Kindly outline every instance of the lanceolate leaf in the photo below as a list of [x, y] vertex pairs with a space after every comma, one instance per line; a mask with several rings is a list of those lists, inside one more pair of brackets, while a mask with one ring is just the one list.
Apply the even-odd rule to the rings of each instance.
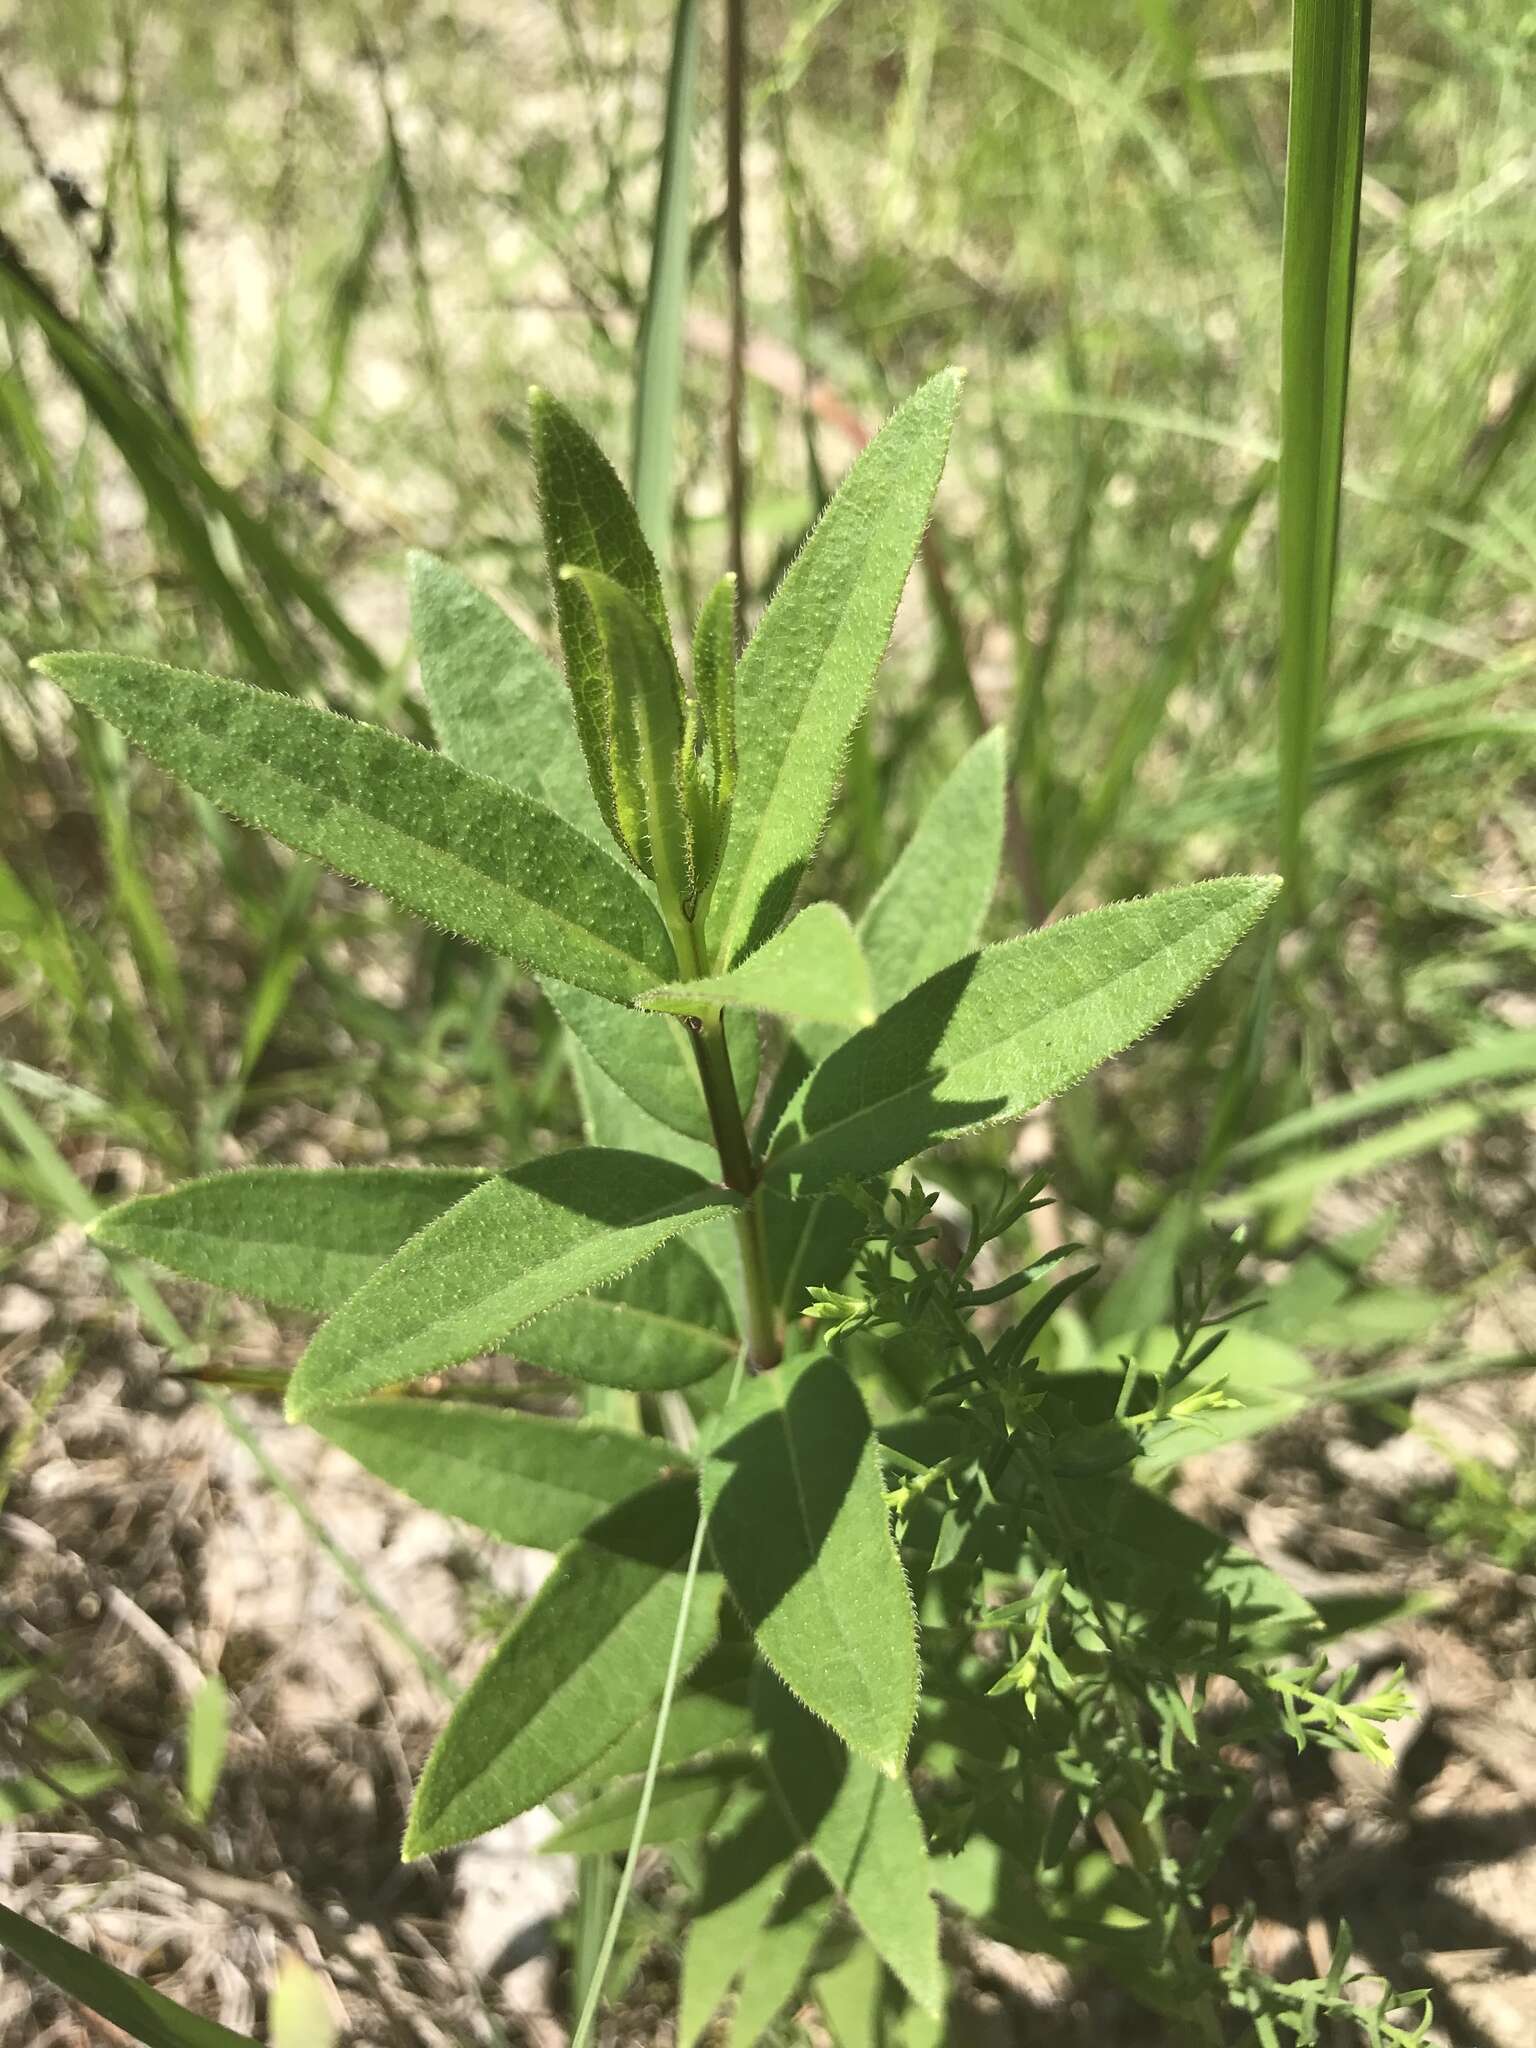
[[539, 802], [382, 730], [245, 685], [126, 657], [54, 654], [37, 664], [77, 700], [115, 723], [162, 766], [233, 815], [391, 897], [409, 910], [521, 962], [623, 1003], [651, 986], [675, 964], [663, 922], [639, 881], [585, 835]]
[[868, 965], [847, 916], [830, 902], [808, 906], [745, 961], [727, 973], [651, 990], [642, 1000], [642, 1008], [680, 1015], [696, 1015], [714, 1005], [745, 1008], [804, 1022], [851, 1026], [872, 1022], [877, 1008]]
[[1235, 878], [1198, 884], [1098, 910], [966, 957], [937, 974], [827, 1058], [804, 1082], [780, 1124], [768, 1170], [770, 1180], [814, 1189], [846, 1174], [865, 1175], [893, 1168], [941, 1140], [1019, 1115], [1074, 1083], [1152, 1028], [1221, 961], [1272, 900], [1278, 884], [1270, 878]]
[[[579, 1777], [635, 1723], [652, 1718], [660, 1698], [677, 1624], [698, 1512], [692, 1480], [680, 1477], [659, 1482], [612, 1511], [562, 1554], [553, 1573], [458, 1704], [433, 1751], [416, 1794], [402, 1854], [423, 1856], [489, 1830], [538, 1804]], [[721, 1592], [720, 1580], [706, 1571], [695, 1582], [683, 1640], [683, 1670], [697, 1662], [714, 1636]]]
[[912, 1600], [892, 1538], [871, 1425], [858, 1393], [841, 1365], [824, 1356], [790, 1362], [746, 1382], [707, 1442], [700, 1475], [714, 1552], [737, 1603], [753, 1628], [759, 1648], [793, 1691], [855, 1750], [891, 1773], [901, 1767], [916, 1710], [918, 1671]]
[[860, 458], [772, 601], [737, 669], [738, 778], [730, 828], [710, 911], [711, 958], [732, 965], [776, 929], [788, 910], [796, 885], [821, 836], [850, 736], [864, 710], [942, 469], [960, 386], [959, 373], [950, 370], [931, 380], [898, 412]]
[[91, 1231], [101, 1245], [152, 1261], [173, 1273], [278, 1306], [326, 1314], [338, 1307], [411, 1238], [486, 1182], [487, 1174], [451, 1169], [338, 1168], [309, 1171], [292, 1168], [258, 1168], [218, 1174], [187, 1182], [168, 1193], [136, 1198], [103, 1214]]
[[872, 973], [879, 1009], [886, 1009], [935, 972], [971, 950], [978, 942], [995, 889], [1003, 842], [1006, 734], [996, 727], [972, 746], [928, 803], [913, 834], [859, 922], [859, 936]]
[[[100, 1218], [91, 1232], [100, 1244], [153, 1261], [171, 1272], [278, 1306], [326, 1314], [335, 1311], [426, 1226], [489, 1181], [489, 1174], [451, 1169], [325, 1169], [257, 1168], [216, 1175], [120, 1205]], [[671, 1241], [632, 1270], [536, 1317], [517, 1332], [517, 1351], [527, 1362], [593, 1383], [653, 1390], [686, 1385], [708, 1376], [733, 1357], [739, 1341], [728, 1295], [703, 1259], [685, 1243]]]
[[681, 1458], [658, 1441], [593, 1424], [539, 1416], [482, 1402], [379, 1399], [323, 1411], [314, 1427], [370, 1471], [427, 1508], [457, 1518], [512, 1543], [559, 1551], [580, 1535], [596, 1518], [659, 1478]]
[[195, 2014], [95, 1956], [0, 1905], [0, 1944], [101, 2018], [147, 2048], [259, 2048], [252, 2039]]
[[422, 686], [438, 743], [444, 753], [462, 765], [537, 799], [608, 848], [602, 822], [591, 790], [567, 691], [557, 670], [500, 607], [445, 562], [415, 550], [409, 558], [412, 631], [420, 661]]
[[762, 2041], [775, 2018], [790, 2001], [808, 1969], [835, 1902], [830, 1888], [820, 1871], [802, 1864], [792, 1871], [782, 1897], [775, 1904], [758, 1937], [738, 1983], [736, 2000], [721, 2033], [722, 2048], [747, 2048]]
[[300, 1361], [288, 1390], [288, 1415], [294, 1420], [385, 1387], [400, 1385], [495, 1349], [522, 1324], [632, 1267], [666, 1240], [731, 1206], [730, 1198], [686, 1170], [642, 1155], [591, 1148], [547, 1157], [487, 1182], [411, 1240], [321, 1328]]
[[[667, 1017], [621, 1007], [561, 982], [546, 980], [545, 993], [570, 1031], [607, 1075], [634, 1102], [672, 1130], [707, 1144], [712, 1140], [702, 1095], [696, 1061], [683, 1026]], [[742, 1012], [728, 1018], [727, 1035], [739, 1101], [745, 1113], [753, 1101], [759, 1065], [758, 1028], [754, 1014]]]
[[761, 1672], [753, 1693], [759, 1721], [769, 1734], [767, 1764], [770, 1780], [797, 1835], [844, 1898], [887, 1965], [918, 2003], [932, 2013], [940, 2008], [943, 1983], [938, 1950], [938, 1913], [929, 1888], [933, 1882], [923, 1831], [904, 1773], [892, 1779], [845, 1751], [830, 1731], [812, 1718], [767, 1674]]

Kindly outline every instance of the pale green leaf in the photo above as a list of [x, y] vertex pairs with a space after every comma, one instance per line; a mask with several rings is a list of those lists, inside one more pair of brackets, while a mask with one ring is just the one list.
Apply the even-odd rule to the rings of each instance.
[[229, 1730], [229, 1711], [226, 1687], [217, 1673], [208, 1674], [189, 1702], [185, 1727], [184, 1789], [187, 1806], [195, 1820], [201, 1821], [210, 1809], [224, 1766]]
[[414, 550], [408, 557], [412, 630], [420, 661], [422, 686], [438, 745], [452, 760], [532, 796], [608, 848], [602, 821], [592, 794], [567, 692], [558, 671], [501, 608], [449, 565], [429, 554]]
[[870, 1945], [861, 1941], [838, 1965], [818, 1975], [815, 1985], [816, 2002], [838, 2048], [880, 2048], [879, 2036], [882, 1972], [878, 1957]]
[[786, 1887], [797, 1844], [776, 1802], [767, 1798], [706, 1850], [703, 1881], [684, 1940], [677, 2036], [679, 2048], [692, 2048], [756, 1949], [773, 1907]]
[[141, 1257], [171, 1272], [268, 1303], [323, 1314], [338, 1308], [411, 1238], [486, 1182], [487, 1174], [453, 1169], [373, 1168], [254, 1168], [206, 1176], [162, 1194], [135, 1198], [104, 1213], [92, 1227], [92, 1236], [105, 1247]]
[[913, 833], [858, 923], [859, 936], [873, 978], [879, 1010], [888, 1009], [922, 981], [970, 951], [978, 942], [995, 891], [1003, 844], [1006, 753], [1006, 734], [996, 727], [972, 745], [927, 804]]
[[289, 1386], [287, 1404], [291, 1420], [386, 1387], [401, 1385], [498, 1348], [519, 1326], [629, 1269], [669, 1239], [732, 1206], [731, 1198], [684, 1169], [638, 1154], [586, 1149], [549, 1156], [486, 1182], [410, 1241], [323, 1325], [300, 1360]]
[[[611, 1511], [563, 1553], [550, 1576], [456, 1707], [431, 1754], [415, 1798], [402, 1854], [423, 1856], [484, 1832], [526, 1811], [577, 1779], [636, 1722], [651, 1719], [660, 1699], [678, 1620], [697, 1517], [697, 1499], [691, 1478], [665, 1479]], [[696, 1579], [683, 1635], [683, 1670], [695, 1665], [714, 1636], [721, 1593], [720, 1579], [706, 1571]]]
[[665, 926], [640, 882], [584, 833], [535, 800], [384, 731], [264, 690], [127, 657], [52, 654], [37, 665], [78, 701], [117, 725], [159, 764], [226, 811], [389, 896], [410, 911], [523, 963], [622, 1002], [652, 986], [675, 965]]
[[931, 1894], [933, 1877], [922, 1827], [905, 1774], [890, 1777], [852, 1754], [765, 1672], [753, 1689], [759, 1723], [768, 1732], [767, 1770], [792, 1828], [845, 1900], [884, 1962], [918, 2004], [931, 2013], [940, 2008], [943, 1985], [938, 1946], [938, 1912]]
[[[698, 1842], [712, 1831], [753, 1767], [749, 1757], [728, 1755], [664, 1768], [657, 1773], [642, 1840], [651, 1845], [679, 1841]], [[629, 1847], [645, 1782], [641, 1776], [609, 1785], [541, 1845], [546, 1853], [623, 1854]]]
[[943, 467], [960, 387], [960, 374], [950, 369], [931, 380], [899, 410], [859, 458], [768, 607], [736, 671], [736, 718], [739, 767], [730, 827], [709, 914], [710, 958], [732, 965], [761, 943], [787, 915], [796, 886], [821, 837], [851, 734], [863, 714]]
[[894, 1168], [937, 1142], [1022, 1114], [1069, 1086], [1151, 1029], [1217, 965], [1263, 912], [1279, 885], [1270, 878], [1237, 878], [1197, 884], [1093, 911], [966, 957], [936, 974], [832, 1054], [802, 1083], [775, 1136], [767, 1177], [807, 1191], [847, 1174], [866, 1175]]
[[824, 1356], [792, 1361], [747, 1381], [702, 1446], [701, 1489], [709, 1514], [713, 1552], [762, 1652], [794, 1692], [857, 1752], [893, 1773], [904, 1759], [916, 1709], [918, 1668], [912, 1600], [892, 1538], [873, 1433], [859, 1394], [841, 1365]]
[[[652, 1117], [683, 1135], [709, 1144], [711, 1136], [695, 1058], [685, 1027], [672, 1018], [626, 1008], [553, 980], [545, 980], [545, 993], [570, 1031], [612, 1082]], [[727, 1035], [738, 1099], [744, 1112], [751, 1107], [759, 1068], [759, 1037], [755, 1016], [743, 1011], [728, 1018]]]
[[757, 1011], [797, 1021], [853, 1027], [873, 1021], [877, 1010], [869, 968], [847, 915], [830, 902], [810, 905], [750, 956], [728, 972], [653, 989], [641, 999], [641, 1008], [682, 1016], [697, 1015], [715, 1006]]
[[0, 1905], [0, 1944], [89, 2010], [147, 2048], [259, 2048], [252, 2039], [192, 2013], [130, 1975]]
[[47, 1815], [74, 1801], [86, 1801], [122, 1782], [123, 1771], [115, 1764], [70, 1758], [52, 1758], [45, 1778], [29, 1772], [0, 1778], [0, 1825]]
[[280, 1960], [270, 1996], [268, 2023], [269, 2048], [335, 2048], [339, 2037], [335, 2018], [324, 1981], [295, 1955], [287, 1954]]
[[313, 1426], [371, 1472], [430, 1510], [457, 1518], [512, 1543], [558, 1551], [581, 1534], [594, 1520], [683, 1461], [659, 1441], [592, 1424], [540, 1416], [489, 1403], [379, 1399], [321, 1411]]

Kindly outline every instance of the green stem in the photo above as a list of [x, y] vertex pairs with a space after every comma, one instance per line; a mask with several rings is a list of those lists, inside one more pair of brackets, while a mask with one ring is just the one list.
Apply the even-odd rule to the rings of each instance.
[[[724, 1183], [745, 1200], [735, 1219], [745, 1298], [745, 1341], [749, 1366], [758, 1371], [774, 1367], [782, 1358], [783, 1340], [771, 1284], [765, 1224], [760, 1193], [760, 1173], [740, 1110], [721, 1008], [715, 1006], [686, 1021]], [[701, 978], [710, 972], [702, 941], [701, 919], [674, 921], [672, 934], [681, 969], [693, 978]]]

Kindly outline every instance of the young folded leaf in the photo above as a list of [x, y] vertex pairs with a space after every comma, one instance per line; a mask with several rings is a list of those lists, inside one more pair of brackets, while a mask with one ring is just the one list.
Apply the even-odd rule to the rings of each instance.
[[795, 1694], [861, 1755], [894, 1776], [905, 1756], [916, 1710], [918, 1678], [915, 1626], [910, 1593], [893, 1540], [873, 1433], [859, 1393], [841, 1365], [824, 1356], [791, 1361], [747, 1381], [703, 1443], [700, 1484], [716, 1558], [763, 1654]]
[[480, 1402], [377, 1399], [322, 1411], [312, 1426], [371, 1472], [435, 1513], [453, 1516], [508, 1542], [554, 1551], [573, 1541], [597, 1518], [684, 1461], [660, 1442], [590, 1423], [551, 1418]]
[[821, 837], [848, 742], [866, 704], [943, 467], [960, 388], [960, 372], [949, 370], [932, 379], [898, 411], [859, 458], [765, 612], [736, 672], [736, 725], [739, 768], [730, 826], [709, 912], [710, 958], [732, 966], [766, 938], [787, 915], [797, 884]]
[[610, 756], [613, 680], [595, 618], [580, 589], [560, 576], [566, 566], [599, 571], [634, 597], [670, 649], [670, 635], [659, 573], [625, 489], [603, 453], [567, 409], [537, 387], [529, 395], [532, 436], [546, 553], [573, 713], [594, 796], [610, 832], [622, 844]]
[[583, 833], [537, 801], [384, 731], [249, 685], [178, 670], [136, 658], [79, 654], [44, 656], [36, 665], [81, 703], [117, 725], [162, 766], [231, 814], [391, 897], [403, 907], [539, 971], [552, 974], [624, 1003], [673, 970], [673, 952], [664, 924], [639, 882]]
[[[660, 1699], [679, 1617], [699, 1509], [691, 1477], [662, 1480], [605, 1515], [561, 1555], [555, 1569], [457, 1705], [429, 1758], [412, 1807], [402, 1855], [410, 1860], [470, 1839], [532, 1808], [572, 1782], [637, 1721], [651, 1719]], [[722, 1589], [717, 1575], [698, 1575], [684, 1626], [681, 1669], [692, 1669], [714, 1637]]]
[[615, 581], [597, 571], [567, 566], [560, 571], [562, 582], [576, 582], [592, 611], [612, 686], [609, 714], [609, 758], [616, 813], [624, 847], [637, 867], [656, 884], [664, 907], [691, 913], [697, 892], [693, 881], [690, 833], [684, 806], [683, 767], [684, 709], [682, 687], [670, 645], [639, 603]]
[[586, 1149], [549, 1156], [486, 1182], [409, 1242], [323, 1325], [300, 1360], [287, 1391], [287, 1412], [292, 1421], [383, 1388], [401, 1385], [495, 1349], [532, 1318], [627, 1271], [668, 1239], [732, 1208], [733, 1198], [680, 1167], [639, 1154]]
[[[714, 587], [699, 614], [694, 633], [692, 675], [694, 697], [707, 746], [707, 757], [691, 757], [685, 764], [685, 773], [697, 772], [697, 789], [690, 806], [695, 816], [695, 856], [700, 890], [708, 890], [719, 867], [735, 789], [738, 763], [735, 718], [736, 658], [736, 580], [729, 573]], [[707, 766], [707, 790], [703, 778]]]
[[876, 1014], [875, 996], [868, 965], [847, 915], [832, 903], [811, 904], [739, 965], [725, 973], [654, 989], [640, 999], [640, 1008], [682, 1016], [695, 1015], [714, 1006], [747, 1009], [803, 1022], [854, 1027], [872, 1022]]
[[414, 549], [408, 556], [412, 634], [420, 662], [422, 688], [439, 747], [450, 758], [542, 802], [608, 850], [604, 824], [594, 800], [574, 722], [571, 700], [557, 669], [496, 603], [441, 559]]
[[768, 1180], [810, 1191], [847, 1174], [863, 1176], [895, 1168], [939, 1141], [1017, 1116], [1070, 1086], [1156, 1025], [1220, 962], [1272, 901], [1279, 885], [1274, 879], [1241, 877], [1196, 884], [1093, 911], [969, 956], [936, 974], [827, 1058], [803, 1083], [779, 1125], [768, 1167]]
[[941, 2008], [943, 1983], [938, 1944], [938, 1912], [931, 1893], [933, 1878], [923, 1830], [905, 1774], [892, 1779], [846, 1751], [831, 1732], [809, 1715], [769, 1673], [759, 1671], [753, 1690], [755, 1713], [769, 1737], [766, 1765], [771, 1784], [793, 1829], [847, 1903], [885, 1963], [919, 2005], [933, 2014]]

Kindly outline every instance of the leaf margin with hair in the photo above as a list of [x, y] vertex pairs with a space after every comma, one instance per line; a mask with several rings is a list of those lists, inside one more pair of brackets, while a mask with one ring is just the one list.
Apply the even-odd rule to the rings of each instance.
[[852, 1027], [873, 1022], [877, 1012], [873, 981], [854, 927], [840, 907], [827, 901], [808, 905], [741, 962], [724, 973], [657, 987], [636, 1000], [638, 1008], [680, 1017], [694, 1015], [712, 1007], [743, 1008], [797, 1022]]
[[[408, 911], [536, 971], [552, 972], [620, 1003], [655, 984], [652, 964], [666, 972], [674, 956], [663, 921], [638, 880], [583, 832], [534, 799], [388, 732], [250, 685], [127, 656], [53, 653], [32, 664], [76, 700], [116, 725], [161, 767], [232, 815], [382, 893]], [[402, 831], [388, 818], [413, 812], [434, 822], [433, 835]]]

